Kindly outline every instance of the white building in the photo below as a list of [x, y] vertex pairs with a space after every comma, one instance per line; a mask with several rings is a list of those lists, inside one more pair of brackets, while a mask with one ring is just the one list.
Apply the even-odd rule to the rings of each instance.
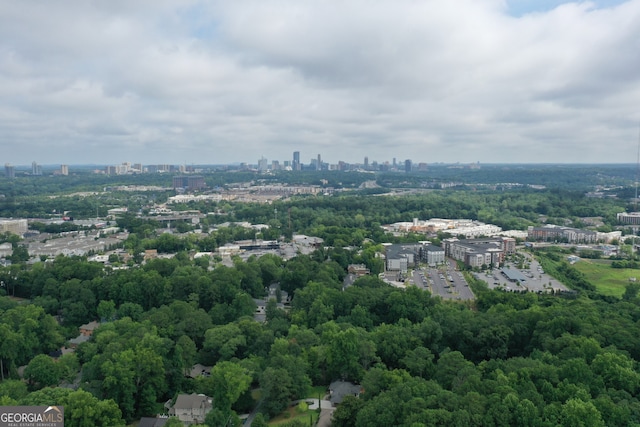
[[2, 219], [0, 222], [0, 233], [7, 233], [7, 232], [21, 236], [26, 233], [28, 228], [28, 224], [26, 219]]

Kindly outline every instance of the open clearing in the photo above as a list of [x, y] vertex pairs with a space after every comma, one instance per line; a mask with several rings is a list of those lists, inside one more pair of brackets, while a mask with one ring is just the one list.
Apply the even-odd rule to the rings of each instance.
[[620, 297], [624, 294], [626, 286], [630, 281], [630, 278], [638, 278], [640, 281], [640, 270], [634, 269], [623, 269], [611, 268], [611, 261], [607, 260], [582, 259], [573, 266], [585, 275], [589, 281], [595, 285], [598, 292], [604, 295]]

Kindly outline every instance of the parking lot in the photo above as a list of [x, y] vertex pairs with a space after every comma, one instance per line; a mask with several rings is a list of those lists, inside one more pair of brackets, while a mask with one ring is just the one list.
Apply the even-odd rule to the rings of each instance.
[[494, 269], [490, 271], [481, 273], [475, 273], [476, 278], [480, 280], [485, 281], [490, 289], [500, 289], [511, 292], [532, 292], [541, 293], [560, 292], [569, 290], [564, 285], [554, 278], [546, 274], [538, 262], [530, 254], [525, 254], [527, 268], [518, 268], [508, 261], [503, 269]]
[[415, 270], [413, 274], [413, 281], [417, 286], [430, 291], [434, 295], [440, 296], [444, 299], [461, 300], [470, 300], [475, 297], [464, 277], [463, 273], [455, 269], [455, 265], [449, 264], [440, 268], [423, 268]]
[[[525, 262], [518, 267], [512, 262], [507, 262], [503, 268], [496, 268], [487, 271], [473, 273], [476, 278], [485, 282], [490, 289], [498, 289], [510, 292], [520, 292], [553, 293], [569, 291], [566, 287], [556, 279], [545, 273], [539, 263], [529, 254], [522, 254], [525, 258]], [[471, 300], [475, 298], [462, 272], [457, 270], [457, 266], [454, 260], [448, 260], [446, 264], [437, 268], [429, 267], [423, 267], [413, 270], [407, 279], [420, 288], [430, 291], [432, 295], [436, 295], [448, 300]], [[404, 281], [393, 281], [398, 279], [394, 277], [387, 277], [388, 281], [402, 287], [409, 283]]]

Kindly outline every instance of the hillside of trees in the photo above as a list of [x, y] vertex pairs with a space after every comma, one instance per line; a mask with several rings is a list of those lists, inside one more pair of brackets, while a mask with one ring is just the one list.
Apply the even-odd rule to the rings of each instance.
[[[153, 261], [138, 269], [104, 272], [101, 265], [78, 258], [62, 258], [18, 272], [16, 294], [30, 299], [32, 304], [19, 304], [5, 297], [0, 300], [0, 362], [2, 369], [0, 404], [33, 404], [53, 399], [72, 408], [97, 405], [94, 425], [117, 425], [157, 411], [159, 404], [181, 392], [200, 392], [212, 396], [233, 396], [215, 408], [209, 426], [230, 414], [251, 409], [250, 388], [262, 389], [266, 414], [275, 416], [294, 399], [304, 397], [309, 385], [327, 385], [335, 378], [360, 382], [365, 391], [359, 399], [349, 399], [335, 411], [335, 426], [404, 425], [633, 425], [640, 422], [638, 361], [640, 357], [640, 300], [633, 294], [622, 300], [594, 299], [583, 293], [574, 298], [490, 292], [482, 282], [472, 282], [477, 298], [473, 306], [444, 302], [417, 288], [394, 289], [374, 277], [363, 277], [345, 291], [341, 290], [345, 270], [329, 253], [300, 256], [286, 262], [273, 255], [210, 270], [186, 257]], [[293, 297], [289, 313], [269, 305], [265, 324], [251, 319], [255, 308], [252, 297], [264, 297], [264, 286], [278, 281]], [[77, 334], [78, 325], [98, 318], [104, 322], [89, 342], [80, 345], [76, 353], [54, 361], [46, 355]], [[195, 380], [183, 375], [196, 362], [218, 367], [220, 377], [232, 373], [246, 379], [229, 385], [212, 377]], [[65, 381], [72, 381], [79, 374], [78, 390], [50, 388]], [[17, 380], [16, 368], [24, 364], [27, 383]], [[61, 314], [62, 325], [53, 319]]]
[[[382, 231], [381, 224], [430, 217], [479, 219], [508, 228], [539, 224], [541, 216], [550, 221], [577, 223], [581, 217], [602, 216], [606, 229], [615, 229], [615, 213], [629, 206], [623, 200], [586, 198], [582, 193], [566, 189], [475, 189], [464, 188], [405, 196], [373, 196], [356, 192], [328, 197], [302, 197], [269, 205], [230, 203], [196, 203], [183, 206], [211, 213], [199, 226], [213, 229], [224, 221], [248, 221], [272, 226], [262, 237], [285, 238], [293, 232], [323, 237], [327, 247], [286, 260], [274, 255], [233, 260], [232, 266], [207, 257], [192, 259], [196, 250], [211, 251], [229, 241], [256, 237], [240, 227], [224, 227], [207, 234], [159, 234], [155, 223], [129, 215], [119, 218], [117, 225], [132, 232], [122, 246], [132, 256], [147, 248], [175, 254], [172, 258], [116, 264], [128, 268], [116, 269], [75, 256], [28, 264], [22, 260], [0, 270], [0, 405], [65, 405], [66, 426], [125, 426], [144, 416], [165, 412], [162, 404], [182, 393], [202, 393], [214, 398], [214, 408], [205, 421], [209, 426], [240, 425], [239, 415], [255, 408], [257, 390], [264, 418], [275, 417], [297, 399], [307, 398], [311, 386], [325, 387], [338, 378], [362, 385], [360, 398], [349, 397], [334, 411], [333, 426], [640, 426], [640, 299], [637, 286], [630, 285], [621, 299], [599, 296], [592, 284], [551, 250], [534, 253], [546, 270], [577, 292], [562, 296], [508, 293], [490, 289], [468, 273], [466, 277], [477, 298], [472, 302], [445, 301], [415, 287], [395, 288], [379, 279], [381, 242], [423, 240], [425, 236], [393, 236]], [[95, 319], [101, 322], [91, 338], [73, 353], [54, 358], [48, 356], [78, 334], [78, 327]], [[290, 307], [281, 310], [273, 300], [267, 304], [265, 322], [254, 321], [257, 298], [264, 298], [271, 284], [291, 296]], [[14, 212], [18, 204], [27, 213], [50, 211], [53, 205], [24, 204], [22, 196], [0, 203], [3, 212]], [[343, 281], [350, 263], [365, 263], [373, 272], [343, 290]], [[190, 378], [185, 374], [196, 362], [213, 367], [210, 377]], [[94, 200], [78, 197], [76, 209], [95, 210]], [[140, 195], [126, 195], [131, 203]], [[21, 242], [4, 237], [17, 247]], [[122, 202], [114, 195], [113, 206]]]

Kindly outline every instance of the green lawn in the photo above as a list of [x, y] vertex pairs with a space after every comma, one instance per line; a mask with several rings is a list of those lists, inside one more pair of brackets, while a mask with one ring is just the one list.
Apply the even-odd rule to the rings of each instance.
[[284, 412], [270, 420], [268, 424], [270, 426], [276, 426], [288, 423], [295, 419], [298, 419], [305, 422], [310, 426], [314, 426], [317, 421], [320, 414], [315, 410], [301, 409], [299, 405], [288, 407]]
[[[319, 413], [314, 410], [305, 410], [304, 407], [296, 406], [291, 406], [281, 414], [273, 418], [268, 422], [269, 426], [276, 426], [285, 424], [295, 419], [308, 422], [310, 426], [314, 426], [319, 417]], [[306, 399], [323, 399], [327, 392], [327, 386], [316, 386], [314, 387], [310, 387], [306, 394]]]
[[640, 270], [634, 269], [618, 269], [610, 267], [611, 261], [607, 260], [600, 260], [582, 259], [573, 266], [581, 272], [584, 273], [588, 280], [596, 286], [598, 292], [604, 295], [620, 297], [622, 296], [628, 283], [630, 278], [636, 277], [640, 281]]

